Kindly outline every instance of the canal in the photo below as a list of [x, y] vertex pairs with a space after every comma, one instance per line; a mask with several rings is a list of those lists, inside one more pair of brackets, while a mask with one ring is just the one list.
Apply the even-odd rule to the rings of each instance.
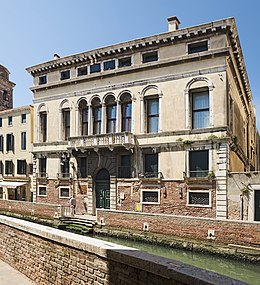
[[134, 241], [121, 239], [120, 238], [95, 235], [95, 238], [139, 249], [155, 255], [164, 257], [180, 261], [187, 264], [193, 265], [197, 267], [216, 272], [248, 283], [252, 285], [260, 285], [260, 265], [247, 262], [238, 261], [217, 256], [189, 251], [179, 249], [175, 249], [167, 247]]

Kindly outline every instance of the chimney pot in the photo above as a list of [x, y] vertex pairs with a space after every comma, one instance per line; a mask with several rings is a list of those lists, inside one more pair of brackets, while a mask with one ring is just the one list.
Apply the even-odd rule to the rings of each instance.
[[60, 58], [61, 57], [57, 54], [54, 54], [54, 59], [56, 60]]
[[175, 16], [171, 16], [173, 17], [170, 17], [166, 20], [168, 20], [168, 30], [169, 32], [178, 30], [180, 23], [179, 19]]

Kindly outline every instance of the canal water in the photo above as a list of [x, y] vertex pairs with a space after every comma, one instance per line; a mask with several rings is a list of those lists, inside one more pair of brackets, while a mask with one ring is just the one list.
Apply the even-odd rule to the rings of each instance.
[[260, 264], [252, 264], [248, 262], [243, 262], [212, 255], [188, 251], [179, 249], [175, 249], [167, 247], [134, 241], [121, 239], [115, 237], [111, 237], [95, 235], [95, 238], [127, 246], [136, 248], [158, 256], [161, 256], [172, 259], [201, 268], [219, 273], [248, 283], [252, 285], [260, 285]]

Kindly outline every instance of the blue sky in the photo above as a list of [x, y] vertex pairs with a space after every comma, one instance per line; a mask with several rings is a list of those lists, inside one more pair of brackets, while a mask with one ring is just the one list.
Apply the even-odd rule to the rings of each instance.
[[257, 106], [258, 118], [258, 129], [260, 125], [260, 78], [259, 73], [260, 59], [259, 55], [260, 49], [260, 1], [256, 0], [220, 0], [216, 1], [210, 0], [177, 0], [133, 0], [129, 1], [119, 0], [34, 0], [0, 0], [1, 29], [0, 46], [0, 63], [8, 68], [11, 73], [11, 80], [17, 84], [14, 90], [14, 107], [31, 104], [33, 98], [32, 93], [29, 89], [32, 85], [32, 78], [25, 70], [25, 68], [52, 59], [54, 53], [64, 56], [77, 53], [112, 44], [167, 31], [167, 17], [176, 15], [181, 22], [180, 28], [183, 28], [233, 16], [235, 17], [253, 96], [253, 103]]

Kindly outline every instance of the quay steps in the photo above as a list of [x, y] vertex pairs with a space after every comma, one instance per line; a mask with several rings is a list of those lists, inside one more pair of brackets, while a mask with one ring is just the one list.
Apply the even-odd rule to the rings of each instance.
[[73, 216], [67, 216], [61, 217], [59, 218], [60, 222], [59, 228], [65, 230], [71, 231], [77, 233], [84, 234], [88, 234], [93, 232], [93, 227], [97, 224], [96, 219], [96, 217], [90, 216], [82, 216], [77, 215]]

